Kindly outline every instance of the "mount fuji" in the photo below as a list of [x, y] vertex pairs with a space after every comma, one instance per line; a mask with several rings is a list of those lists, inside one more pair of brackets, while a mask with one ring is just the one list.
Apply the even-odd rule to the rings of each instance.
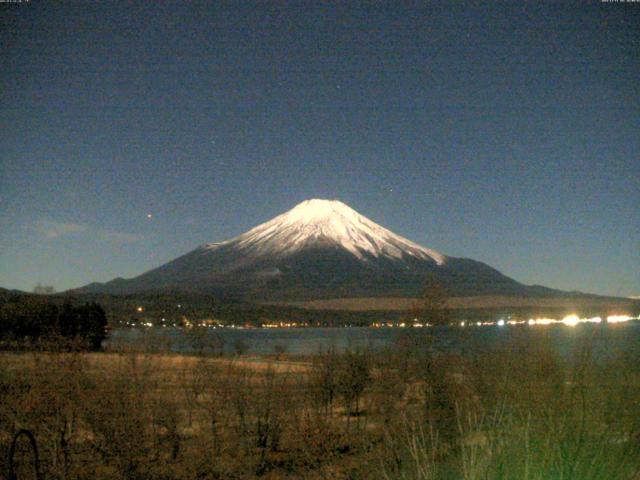
[[410, 297], [419, 295], [427, 279], [436, 280], [453, 296], [500, 295], [534, 295], [561, 293], [544, 287], [523, 285], [485, 264], [471, 259], [451, 257], [417, 244], [384, 228], [337, 200], [312, 199], [302, 202], [290, 210], [234, 238], [223, 242], [206, 244], [157, 268], [130, 279], [119, 278], [103, 284], [94, 283], [75, 291], [90, 293], [128, 294], [150, 292], [185, 291], [221, 295], [254, 301], [282, 301], [364, 297]]

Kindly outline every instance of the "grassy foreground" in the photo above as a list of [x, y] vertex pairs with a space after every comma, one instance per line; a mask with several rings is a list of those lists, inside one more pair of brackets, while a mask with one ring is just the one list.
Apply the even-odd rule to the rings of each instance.
[[[277, 479], [545, 479], [640, 479], [640, 358], [633, 352], [613, 352], [595, 361], [588, 338], [567, 361], [548, 349], [543, 335], [532, 336], [525, 330], [504, 349], [481, 353], [471, 358], [430, 354], [428, 337], [408, 336], [387, 352], [352, 351], [339, 355], [330, 351], [306, 359], [193, 356], [140, 352], [70, 353], [34, 352], [0, 354], [0, 450], [5, 452], [18, 429], [30, 429], [37, 441], [41, 479]], [[35, 478], [32, 452], [21, 439], [15, 454], [15, 468], [18, 478]]]

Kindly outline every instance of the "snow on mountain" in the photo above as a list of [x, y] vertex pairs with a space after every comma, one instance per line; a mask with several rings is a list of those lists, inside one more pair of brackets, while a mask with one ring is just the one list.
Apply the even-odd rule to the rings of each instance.
[[376, 258], [385, 257], [399, 260], [404, 256], [411, 256], [419, 259], [433, 261], [438, 265], [443, 265], [448, 257], [433, 250], [421, 246], [388, 230], [360, 214], [342, 202], [335, 200], [312, 199], [300, 203], [292, 209], [258, 226], [239, 236], [225, 242], [205, 245], [205, 249], [214, 250], [224, 246], [232, 246], [249, 254], [282, 257], [299, 251], [307, 247], [318, 245], [342, 247], [360, 260], [367, 260], [367, 254]]

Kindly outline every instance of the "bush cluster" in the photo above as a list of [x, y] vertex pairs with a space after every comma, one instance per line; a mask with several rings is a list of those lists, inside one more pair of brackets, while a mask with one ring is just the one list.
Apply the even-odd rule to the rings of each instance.
[[107, 335], [107, 320], [106, 315], [102, 307], [95, 303], [89, 303], [82, 305], [73, 305], [67, 302], [60, 305], [42, 300], [36, 297], [21, 296], [6, 301], [0, 305], [0, 337], [6, 344], [19, 345], [29, 342], [36, 343], [45, 340], [58, 337], [71, 341], [93, 350], [98, 350]]

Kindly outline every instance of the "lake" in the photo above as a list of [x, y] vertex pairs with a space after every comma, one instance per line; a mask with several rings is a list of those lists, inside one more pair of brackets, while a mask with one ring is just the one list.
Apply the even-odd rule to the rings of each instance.
[[375, 328], [357, 327], [335, 328], [282, 328], [272, 329], [196, 328], [189, 330], [178, 328], [162, 328], [156, 327], [119, 329], [112, 332], [107, 346], [115, 347], [134, 347], [152, 350], [162, 349], [184, 353], [191, 353], [197, 350], [209, 350], [212, 344], [228, 353], [234, 353], [240, 344], [246, 348], [245, 353], [260, 355], [269, 355], [283, 349], [287, 354], [300, 355], [313, 354], [331, 348], [341, 351], [358, 348], [370, 348], [376, 350], [394, 346], [403, 341], [425, 342], [432, 341], [434, 350], [442, 352], [462, 353], [479, 352], [489, 349], [506, 347], [518, 340], [542, 341], [563, 355], [569, 355], [585, 341], [590, 341], [599, 356], [620, 351], [640, 350], [640, 321], [631, 321], [620, 324], [583, 324], [575, 326], [557, 325], [537, 326], [521, 325], [420, 328]]

